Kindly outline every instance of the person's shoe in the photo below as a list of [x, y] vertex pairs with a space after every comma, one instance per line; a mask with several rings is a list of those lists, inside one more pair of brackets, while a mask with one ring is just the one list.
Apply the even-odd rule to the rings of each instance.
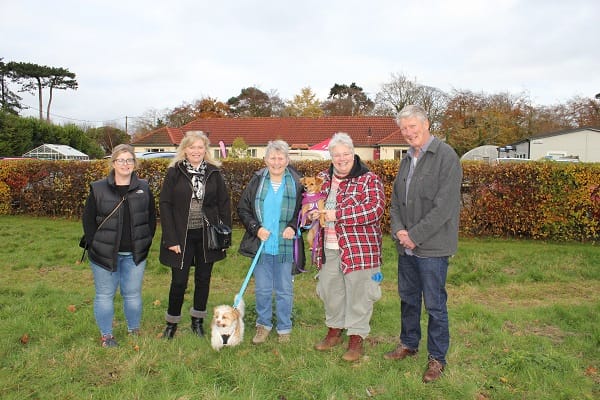
[[261, 325], [256, 326], [256, 333], [252, 341], [253, 344], [260, 344], [265, 342], [270, 332], [271, 331]]
[[101, 346], [105, 348], [117, 347], [118, 345], [117, 341], [115, 340], [114, 336], [110, 335], [106, 335], [102, 336], [101, 341]]
[[391, 360], [402, 360], [408, 357], [413, 357], [417, 356], [418, 350], [412, 350], [405, 347], [401, 344], [400, 343], [393, 351], [385, 353], [383, 357], [386, 359]]
[[177, 323], [173, 323], [167, 322], [166, 328], [165, 329], [163, 333], [163, 338], [170, 340], [173, 339], [174, 336], [176, 331], [177, 331]]
[[343, 360], [351, 362], [359, 360], [361, 355], [363, 354], [363, 338], [358, 335], [350, 335], [349, 337], [348, 348], [346, 352], [342, 357]]
[[429, 383], [434, 381], [440, 378], [445, 368], [443, 364], [439, 361], [435, 359], [430, 358], [428, 362], [428, 367], [424, 374], [422, 379], [424, 383]]
[[278, 342], [281, 343], [289, 343], [291, 340], [291, 334], [287, 333], [283, 334], [279, 334], [278, 337]]
[[325, 351], [331, 349], [337, 345], [342, 343], [343, 339], [342, 338], [342, 329], [336, 328], [329, 328], [326, 337], [320, 342], [315, 345], [315, 349], [321, 351]]
[[203, 337], [204, 335], [203, 322], [203, 318], [199, 318], [191, 317], [191, 329], [193, 333], [200, 337]]

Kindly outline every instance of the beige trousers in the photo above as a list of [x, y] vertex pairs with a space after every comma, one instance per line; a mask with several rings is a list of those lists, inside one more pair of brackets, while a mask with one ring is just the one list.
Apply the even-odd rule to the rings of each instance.
[[370, 321], [373, 311], [374, 303], [381, 298], [381, 291], [380, 284], [372, 279], [372, 275], [380, 271], [380, 268], [357, 270], [344, 275], [340, 268], [340, 254], [338, 250], [325, 249], [326, 262], [322, 266], [318, 276], [318, 281], [316, 289], [318, 295], [324, 303], [326, 325], [330, 328], [337, 328], [346, 329], [348, 335], [358, 335], [365, 339], [370, 331]]

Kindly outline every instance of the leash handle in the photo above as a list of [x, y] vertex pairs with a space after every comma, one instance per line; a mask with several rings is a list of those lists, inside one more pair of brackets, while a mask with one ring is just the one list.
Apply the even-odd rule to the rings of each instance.
[[265, 242], [261, 240], [261, 243], [253, 260], [252, 263], [240, 290], [235, 297], [233, 307], [237, 308], [242, 297], [245, 291], [259, 258], [262, 252]]

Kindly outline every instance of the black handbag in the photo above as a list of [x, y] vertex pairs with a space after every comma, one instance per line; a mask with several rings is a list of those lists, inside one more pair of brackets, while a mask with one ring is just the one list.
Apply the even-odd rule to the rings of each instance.
[[79, 243], [79, 247], [83, 249], [87, 249], [88, 247], [87, 240], [86, 242], [85, 233], [80, 239]]
[[205, 218], [206, 225], [207, 223], [206, 232], [208, 245], [208, 249], [213, 250], [224, 250], [230, 247], [232, 242], [232, 229], [220, 221], [216, 224], [212, 224]]
[[306, 261], [304, 239], [301, 234], [301, 230], [297, 228], [297, 233], [293, 240], [293, 251], [292, 274], [294, 275], [302, 273], [308, 271], [305, 269]]

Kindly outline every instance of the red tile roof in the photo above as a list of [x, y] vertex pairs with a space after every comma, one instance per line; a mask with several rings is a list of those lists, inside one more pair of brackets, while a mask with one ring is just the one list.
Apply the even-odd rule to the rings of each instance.
[[352, 137], [355, 146], [373, 146], [381, 144], [385, 140], [387, 144], [407, 144], [403, 139], [392, 135], [398, 128], [393, 117], [363, 117], [339, 116], [314, 118], [306, 117], [272, 118], [220, 118], [198, 119], [191, 122], [180, 128], [160, 128], [134, 141], [133, 145], [160, 145], [168, 143], [174, 145], [179, 144], [185, 132], [193, 130], [200, 130], [208, 134], [212, 145], [221, 141], [230, 146], [235, 138], [242, 137], [249, 146], [265, 146], [269, 140], [282, 139], [291, 144], [306, 144], [310, 146], [320, 142], [338, 132], [348, 133]]
[[389, 145], [387, 146], [396, 145], [407, 145], [407, 143], [401, 134], [400, 129], [397, 129], [389, 135], [381, 140], [378, 145]]
[[183, 135], [179, 128], [161, 127], [142, 136], [133, 140], [131, 144], [139, 146], [145, 145], [148, 146], [169, 146], [178, 145]]

